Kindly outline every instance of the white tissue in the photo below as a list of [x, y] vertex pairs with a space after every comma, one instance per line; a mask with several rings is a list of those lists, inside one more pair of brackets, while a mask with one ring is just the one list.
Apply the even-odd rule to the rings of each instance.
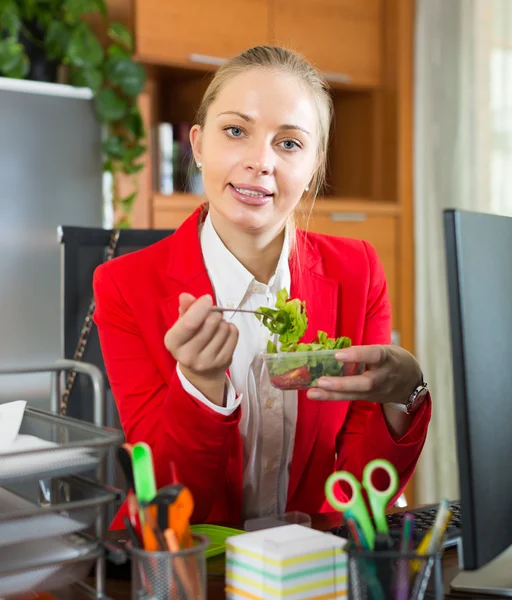
[[16, 440], [23, 418], [26, 405], [26, 401], [22, 400], [18, 400], [0, 405], [0, 452], [9, 450]]

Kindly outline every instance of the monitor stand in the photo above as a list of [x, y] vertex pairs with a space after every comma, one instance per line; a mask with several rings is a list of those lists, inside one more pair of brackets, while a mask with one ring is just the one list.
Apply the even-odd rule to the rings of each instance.
[[461, 592], [477, 593], [512, 597], [512, 545], [493, 560], [480, 569], [471, 571], [461, 571], [454, 579], [451, 584], [452, 589]]

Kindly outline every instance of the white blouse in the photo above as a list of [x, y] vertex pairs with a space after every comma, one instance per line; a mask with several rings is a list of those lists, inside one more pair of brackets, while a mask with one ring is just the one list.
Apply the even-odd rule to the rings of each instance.
[[[280, 391], [271, 386], [260, 353], [265, 351], [271, 333], [255, 316], [243, 313], [224, 313], [226, 320], [235, 324], [239, 331], [239, 339], [230, 369], [230, 385], [225, 408], [213, 404], [184, 377], [178, 365], [177, 373], [185, 390], [213, 410], [226, 415], [232, 414], [241, 403], [242, 414], [239, 426], [243, 444], [243, 494], [242, 515], [244, 519], [262, 516], [274, 516], [284, 512], [286, 507], [289, 476], [294, 444], [297, 415], [297, 391]], [[288, 262], [289, 246], [286, 236], [276, 270], [268, 285], [258, 282], [224, 245], [215, 230], [208, 213], [200, 233], [200, 240], [205, 265], [214, 290], [216, 305], [226, 308], [256, 310], [261, 306], [274, 308], [278, 290], [285, 288], [290, 293], [291, 276]]]

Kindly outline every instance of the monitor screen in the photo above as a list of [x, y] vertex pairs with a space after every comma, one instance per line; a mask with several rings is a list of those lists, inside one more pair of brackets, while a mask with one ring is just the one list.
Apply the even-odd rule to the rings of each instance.
[[512, 218], [493, 215], [451, 210], [446, 210], [444, 217], [455, 399], [456, 430], [461, 498], [463, 561], [465, 570], [479, 569], [512, 544]]

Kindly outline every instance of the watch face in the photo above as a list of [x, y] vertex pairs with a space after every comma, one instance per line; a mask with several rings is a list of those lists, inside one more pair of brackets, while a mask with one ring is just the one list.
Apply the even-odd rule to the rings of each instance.
[[409, 414], [415, 412], [421, 405], [424, 399], [428, 392], [428, 389], [425, 384], [418, 392], [416, 396], [407, 406]]

